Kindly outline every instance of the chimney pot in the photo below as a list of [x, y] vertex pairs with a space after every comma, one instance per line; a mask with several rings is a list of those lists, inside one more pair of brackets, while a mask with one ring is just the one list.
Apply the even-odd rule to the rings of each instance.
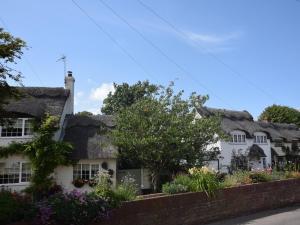
[[72, 77], [72, 71], [68, 71], [68, 73], [67, 71], [68, 77]]

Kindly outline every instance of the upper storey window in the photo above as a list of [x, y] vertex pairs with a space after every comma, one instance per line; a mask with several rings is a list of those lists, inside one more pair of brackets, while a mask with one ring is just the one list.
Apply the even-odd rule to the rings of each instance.
[[265, 135], [255, 135], [254, 138], [254, 143], [260, 144], [263, 143], [263, 144], [267, 143], [267, 136]]
[[11, 125], [0, 127], [0, 137], [25, 137], [30, 136], [33, 134], [32, 119], [24, 118], [21, 118], [13, 120]]
[[245, 143], [246, 141], [246, 135], [244, 134], [232, 134], [232, 143]]

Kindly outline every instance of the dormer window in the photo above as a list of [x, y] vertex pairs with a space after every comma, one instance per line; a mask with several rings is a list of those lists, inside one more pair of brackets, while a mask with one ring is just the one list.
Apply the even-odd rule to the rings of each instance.
[[244, 134], [232, 134], [232, 143], [245, 143], [246, 141], [246, 135]]
[[254, 143], [260, 144], [263, 143], [261, 144], [266, 144], [267, 142], [267, 136], [265, 135], [255, 135], [254, 138]]
[[33, 135], [32, 119], [26, 118], [18, 118], [18, 119], [13, 120], [11, 125], [0, 127], [0, 137], [29, 137]]

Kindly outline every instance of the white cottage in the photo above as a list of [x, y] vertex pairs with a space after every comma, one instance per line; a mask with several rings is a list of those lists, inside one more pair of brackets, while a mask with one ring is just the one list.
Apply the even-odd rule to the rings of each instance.
[[219, 109], [215, 109], [206, 107], [197, 108], [198, 117], [219, 115], [221, 118], [221, 129], [228, 135], [228, 139], [224, 140], [220, 140], [214, 145], [220, 149], [220, 153], [217, 157], [216, 161], [209, 162], [209, 165], [215, 169], [226, 173], [236, 169], [241, 169], [260, 170], [268, 168], [272, 165], [271, 152], [271, 137], [267, 129], [263, 128], [259, 123], [254, 121], [250, 113], [246, 111], [235, 111]]
[[[86, 117], [73, 115], [74, 111], [74, 84], [75, 80], [72, 75], [70, 71], [65, 78], [65, 87], [24, 87], [18, 88], [23, 95], [21, 99], [13, 100], [4, 108], [6, 113], [0, 117], [13, 119], [14, 123], [11, 127], [0, 126], [0, 146], [6, 146], [13, 142], [26, 142], [32, 140], [34, 135], [31, 123], [32, 120], [40, 120], [46, 113], [60, 117], [60, 129], [55, 133], [54, 140], [63, 140], [68, 141], [73, 144], [74, 149], [72, 158], [78, 162], [76, 165], [68, 167], [58, 167], [53, 175], [55, 181], [59, 184], [67, 191], [71, 190], [75, 188], [72, 183], [73, 179], [81, 178], [87, 180], [91, 179], [99, 169], [104, 169], [109, 170], [111, 174], [113, 183], [115, 184], [116, 176], [116, 149], [111, 145], [108, 137], [103, 133], [97, 132], [97, 129], [107, 130], [113, 128], [113, 122], [112, 118], [105, 116]], [[0, 187], [6, 188], [17, 191], [23, 190], [30, 185], [31, 169], [29, 159], [23, 155], [13, 155], [6, 158], [0, 158]], [[90, 190], [87, 184], [81, 189], [84, 190]]]

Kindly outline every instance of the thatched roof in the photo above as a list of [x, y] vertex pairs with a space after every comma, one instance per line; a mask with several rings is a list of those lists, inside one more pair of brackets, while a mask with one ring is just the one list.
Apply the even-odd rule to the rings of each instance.
[[20, 87], [18, 89], [22, 96], [20, 99], [15, 99], [11, 100], [8, 104], [4, 106], [5, 114], [7, 115], [0, 115], [4, 117], [8, 115], [10, 116], [14, 115], [19, 116], [28, 116], [32, 117], [41, 118], [45, 113], [49, 113], [51, 115], [59, 116], [62, 114], [65, 103], [69, 95], [69, 90], [63, 88], [33, 87]]
[[111, 158], [116, 158], [117, 151], [116, 147], [112, 145], [111, 140], [108, 134], [109, 130], [114, 127], [114, 118], [111, 116], [102, 115], [92, 116], [86, 116], [70, 115], [66, 117], [64, 135], [63, 140], [68, 142], [72, 144], [74, 148], [73, 150], [72, 157], [74, 159], [88, 159]]
[[240, 130], [245, 132], [248, 138], [252, 138], [255, 132], [263, 132], [267, 134], [268, 138], [272, 139], [273, 141], [277, 140], [281, 140], [290, 142], [294, 140], [300, 140], [300, 130], [296, 125], [292, 124], [287, 124], [273, 123], [254, 121], [252, 116], [249, 112], [245, 111], [236, 111], [221, 109], [215, 109], [206, 107], [202, 107], [197, 109], [198, 113], [203, 116], [221, 116], [221, 127], [224, 132], [228, 134], [235, 130]]

